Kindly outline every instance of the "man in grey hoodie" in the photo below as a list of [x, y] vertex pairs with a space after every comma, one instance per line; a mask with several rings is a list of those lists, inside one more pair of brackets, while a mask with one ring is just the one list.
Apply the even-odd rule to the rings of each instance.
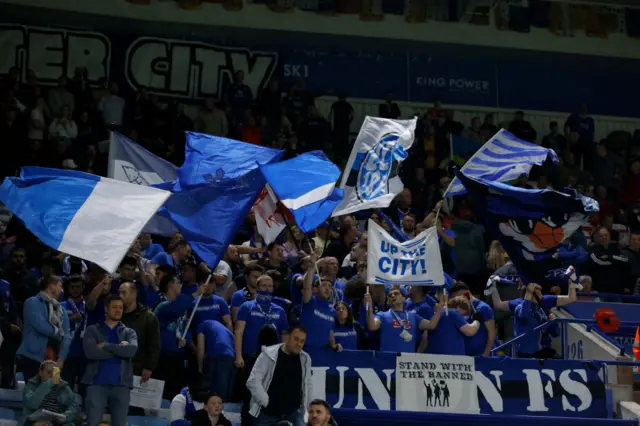
[[283, 421], [288, 421], [297, 426], [304, 426], [304, 415], [311, 401], [312, 393], [311, 360], [310, 356], [302, 350], [308, 333], [303, 328], [298, 326], [290, 330], [285, 343], [262, 348], [262, 352], [258, 357], [247, 382], [247, 389], [251, 392], [250, 409], [250, 414], [257, 418], [256, 426], [274, 426]]

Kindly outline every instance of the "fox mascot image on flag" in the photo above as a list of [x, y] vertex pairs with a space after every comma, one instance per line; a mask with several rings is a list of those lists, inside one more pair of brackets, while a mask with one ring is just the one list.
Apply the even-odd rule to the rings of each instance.
[[413, 145], [416, 120], [393, 120], [366, 116], [356, 140], [340, 183], [340, 188], [344, 189], [344, 198], [334, 211], [332, 216], [338, 216], [369, 208], [381, 208], [388, 207], [391, 202], [404, 188], [403, 184], [398, 175], [400, 164], [408, 155], [407, 150]]

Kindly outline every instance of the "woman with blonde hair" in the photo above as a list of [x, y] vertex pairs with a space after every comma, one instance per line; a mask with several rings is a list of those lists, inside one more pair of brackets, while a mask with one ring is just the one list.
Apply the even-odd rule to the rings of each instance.
[[506, 253], [497, 239], [491, 242], [487, 255], [487, 267], [490, 272], [494, 272], [498, 269], [506, 264], [508, 257]]

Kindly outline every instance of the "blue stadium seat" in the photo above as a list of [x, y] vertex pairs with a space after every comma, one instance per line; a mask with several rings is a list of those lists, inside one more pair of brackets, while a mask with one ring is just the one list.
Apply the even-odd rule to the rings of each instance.
[[161, 408], [165, 408], [166, 409], [170, 408], [171, 402], [171, 401], [166, 399], [162, 399], [161, 402]]
[[168, 420], [156, 417], [132, 416], [128, 416], [128, 426], [168, 426]]
[[224, 403], [224, 412], [235, 413], [241, 413], [242, 408], [242, 404], [240, 403]]
[[24, 374], [22, 372], [18, 372], [17, 374], [16, 372], [16, 381], [25, 381], [24, 378]]
[[14, 410], [2, 407], [0, 407], [0, 419], [7, 420], [16, 420], [16, 414]]

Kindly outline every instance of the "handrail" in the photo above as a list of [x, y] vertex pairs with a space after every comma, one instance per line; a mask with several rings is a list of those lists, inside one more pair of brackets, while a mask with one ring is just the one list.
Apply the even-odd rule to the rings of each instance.
[[[589, 319], [561, 318], [556, 318], [546, 322], [536, 327], [531, 331], [520, 335], [504, 343], [496, 348], [492, 349], [491, 354], [493, 354], [503, 349], [511, 346], [518, 341], [529, 335], [534, 334], [556, 324], [573, 323], [589, 325], [593, 325], [597, 324], [597, 321]], [[622, 357], [625, 353], [625, 348], [601, 332], [600, 330], [589, 327], [587, 327], [588, 331], [596, 331], [599, 335], [607, 340], [619, 350]], [[640, 322], [626, 321], [621, 321], [619, 326], [630, 326], [637, 327], [640, 323]]]
[[[610, 293], [585, 292], [578, 292], [576, 296], [583, 297], [587, 297], [612, 299], [616, 299], [634, 301], [640, 303], [640, 295], [630, 295]], [[616, 303], [614, 302], [608, 302], [611, 303]], [[607, 303], [606, 301], [602, 303]]]

